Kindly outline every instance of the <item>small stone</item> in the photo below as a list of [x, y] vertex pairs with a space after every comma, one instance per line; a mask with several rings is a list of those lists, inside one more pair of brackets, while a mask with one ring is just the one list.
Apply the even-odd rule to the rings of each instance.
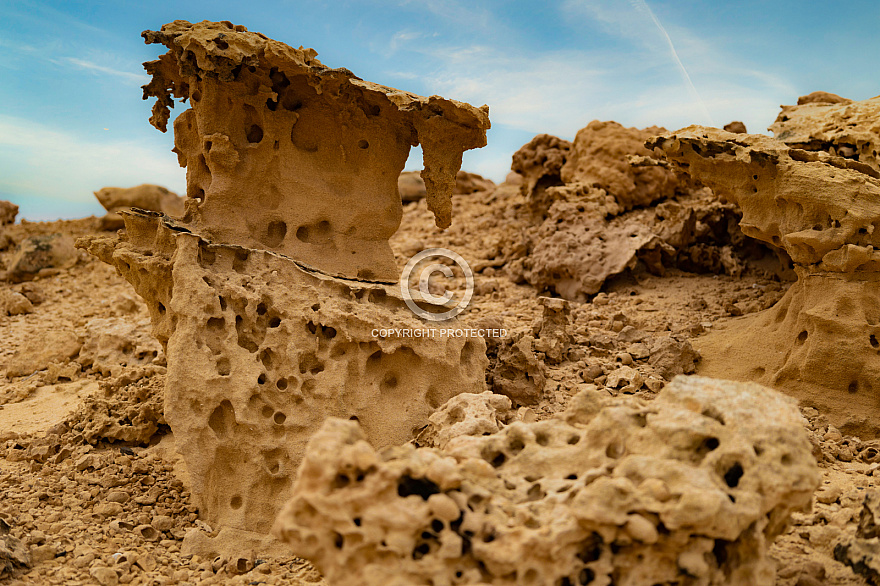
[[91, 569], [90, 574], [95, 580], [103, 586], [114, 586], [119, 583], [119, 578], [115, 570], [107, 567], [96, 567]]
[[100, 503], [94, 507], [94, 512], [106, 518], [109, 517], [115, 517], [123, 512], [123, 507], [117, 502], [108, 502], [104, 503]]
[[41, 545], [30, 548], [31, 559], [34, 564], [45, 561], [50, 560], [55, 558], [57, 553], [57, 545], [49, 543], [51, 544]]
[[632, 356], [629, 353], [623, 352], [616, 355], [616, 361], [620, 362], [624, 365], [628, 366], [632, 365], [634, 361]]
[[140, 536], [147, 541], [158, 541], [160, 537], [160, 533], [154, 528], [148, 524], [143, 524], [134, 528], [134, 533]]
[[107, 495], [106, 500], [109, 502], [124, 504], [130, 500], [130, 496], [127, 492], [121, 491], [112, 491]]
[[161, 515], [154, 518], [151, 523], [152, 527], [158, 531], [164, 532], [171, 530], [174, 525], [174, 522], [172, 518], [166, 515]]

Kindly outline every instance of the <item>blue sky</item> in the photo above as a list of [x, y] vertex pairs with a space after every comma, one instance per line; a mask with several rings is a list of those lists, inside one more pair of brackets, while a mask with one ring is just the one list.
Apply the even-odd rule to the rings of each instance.
[[[0, 197], [21, 205], [20, 217], [36, 220], [103, 213], [91, 192], [102, 187], [157, 183], [183, 194], [186, 173], [176, 165], [171, 133], [163, 134], [148, 125], [150, 103], [142, 101], [140, 86], [148, 80], [140, 63], [156, 58], [162, 47], [144, 45], [139, 33], [173, 20], [229, 20], [294, 46], [315, 47], [326, 66], [348, 68], [362, 78], [425, 95], [438, 94], [477, 105], [488, 104], [493, 125], [486, 148], [466, 153], [463, 167], [500, 181], [508, 173], [512, 153], [538, 133], [546, 132], [570, 139], [592, 119], [614, 119], [628, 126], [660, 125], [672, 130], [693, 123], [720, 126], [734, 119], [743, 120], [751, 132], [765, 132], [781, 105], [794, 103], [798, 96], [820, 89], [858, 100], [880, 95], [880, 4], [876, 0], [840, 2], [751, 0], [564, 0], [553, 2], [485, 0], [235, 1], [143, 2], [91, 0], [44, 2], [0, 1]], [[407, 168], [419, 168], [420, 153], [414, 151]]]

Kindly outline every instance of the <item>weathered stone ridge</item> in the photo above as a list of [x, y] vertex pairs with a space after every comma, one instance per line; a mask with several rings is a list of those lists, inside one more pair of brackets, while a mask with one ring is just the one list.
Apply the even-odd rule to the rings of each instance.
[[[143, 34], [147, 43], [163, 43], [170, 51], [145, 66], [153, 81], [144, 87], [144, 98], [156, 97], [151, 123], [164, 132], [175, 97], [189, 100], [191, 107], [174, 121], [175, 147], [181, 165], [187, 167], [188, 225], [209, 240], [280, 252], [329, 273], [368, 280], [396, 281], [397, 273], [387, 240], [398, 228], [402, 212], [396, 182], [412, 146], [422, 144], [427, 203], [441, 229], [451, 223], [451, 197], [464, 150], [485, 146], [489, 110], [434, 96], [427, 98], [361, 80], [346, 69], [329, 69], [318, 61], [314, 49], [296, 49], [231, 23], [202, 22], [195, 24], [179, 20]], [[248, 213], [233, 213], [246, 206]]]

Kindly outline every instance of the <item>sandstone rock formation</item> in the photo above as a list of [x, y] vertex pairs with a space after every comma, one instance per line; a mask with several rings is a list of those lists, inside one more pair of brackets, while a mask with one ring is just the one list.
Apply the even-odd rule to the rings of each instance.
[[829, 416], [832, 423], [848, 433], [875, 434], [879, 429], [877, 399], [880, 387], [880, 303], [877, 298], [880, 274], [880, 173], [872, 160], [852, 159], [790, 147], [766, 136], [733, 134], [710, 128], [693, 126], [649, 141], [652, 146], [663, 150], [668, 158], [723, 197], [742, 208], [741, 228], [746, 235], [784, 249], [793, 260], [798, 279], [779, 303], [768, 311], [746, 317], [704, 339], [699, 347], [705, 362], [703, 373], [742, 380], [754, 380], [786, 390]]
[[77, 256], [73, 238], [66, 234], [57, 233], [44, 236], [32, 236], [25, 239], [19, 244], [7, 270], [7, 279], [12, 282], [20, 282], [34, 279], [45, 270], [67, 268], [76, 262]]
[[526, 202], [522, 214], [527, 220], [523, 230], [510, 230], [511, 237], [518, 239], [508, 246], [507, 269], [515, 279], [529, 283], [540, 291], [550, 291], [567, 299], [582, 301], [598, 292], [608, 278], [642, 263], [653, 273], [662, 275], [666, 266], [677, 266], [690, 271], [708, 271], [738, 275], [744, 267], [735, 250], [747, 255], [749, 248], [735, 222], [730, 221], [737, 213], [735, 205], [719, 203], [713, 195], [654, 155], [642, 143], [660, 129], [654, 127], [640, 130], [609, 122], [594, 121], [579, 132], [573, 144], [549, 135], [538, 135], [514, 155], [511, 169], [523, 177], [519, 190]]
[[116, 230], [124, 227], [123, 218], [119, 215], [120, 211], [135, 208], [152, 211], [160, 212], [173, 217], [181, 217], [184, 213], [184, 199], [162, 186], [147, 184], [129, 188], [105, 187], [93, 193], [99, 202], [108, 212], [101, 220], [101, 228], [105, 230]]
[[784, 106], [776, 120], [769, 128], [777, 139], [794, 148], [810, 151], [822, 151], [869, 165], [880, 172], [880, 96], [859, 102], [855, 102], [821, 91], [799, 98], [797, 106]]
[[[774, 564], [767, 555], [768, 544], [785, 528], [790, 512], [808, 507], [820, 477], [801, 418], [791, 399], [758, 385], [678, 377], [651, 404], [599, 399], [595, 391], [584, 390], [558, 418], [534, 423], [515, 422], [490, 435], [473, 435], [468, 425], [442, 449], [399, 446], [378, 452], [370, 445], [356, 422], [330, 418], [312, 439], [288, 504], [276, 522], [275, 531], [299, 555], [312, 560], [332, 584], [588, 584], [593, 583], [652, 584], [682, 581], [697, 584], [769, 584], [774, 582]], [[467, 416], [459, 395], [449, 412], [453, 427]], [[482, 406], [483, 395], [472, 398]]]
[[[154, 334], [167, 354], [165, 414], [192, 478], [192, 492], [204, 520], [247, 541], [246, 532], [266, 533], [287, 493], [309, 437], [329, 415], [359, 420], [375, 446], [406, 442], [420, 429], [432, 411], [457, 393], [483, 391], [487, 359], [482, 338], [445, 337], [433, 323], [423, 324], [404, 304], [399, 287], [375, 281], [398, 279], [387, 238], [397, 229], [401, 212], [396, 180], [411, 145], [423, 143], [427, 200], [440, 225], [449, 224], [450, 197], [463, 150], [485, 144], [487, 111], [437, 97], [425, 98], [362, 81], [346, 70], [328, 70], [317, 61], [313, 50], [295, 49], [228, 23], [174, 21], [159, 32], [144, 32], [147, 43], [164, 42], [170, 52], [144, 66], [154, 76], [144, 93], [157, 98], [151, 123], [164, 130], [173, 96], [189, 99], [192, 107], [175, 120], [175, 144], [181, 164], [187, 166], [187, 212], [181, 221], [148, 211], [122, 211], [127, 231], [120, 236], [82, 238], [78, 244], [117, 269], [148, 304]], [[378, 331], [391, 328], [411, 333], [381, 338]]]
[[844, 543], [840, 543], [835, 546], [834, 555], [836, 559], [852, 567], [853, 571], [866, 577], [870, 584], [880, 584], [880, 491], [875, 489], [867, 492], [859, 518], [855, 538]]
[[[426, 197], [426, 188], [425, 183], [418, 172], [412, 171], [405, 171], [398, 176], [398, 190], [403, 203], [418, 201]], [[494, 182], [477, 174], [461, 170], [456, 174], [453, 195], [466, 195], [482, 191], [488, 191], [495, 187]]]
[[0, 200], [0, 226], [11, 224], [15, 222], [15, 219], [19, 210], [18, 206], [10, 202]]
[[[209, 240], [280, 252], [329, 273], [355, 278], [395, 281], [398, 275], [387, 240], [399, 226], [402, 208], [396, 185], [411, 146], [422, 144], [427, 203], [441, 229], [451, 224], [451, 197], [463, 150], [485, 146], [489, 110], [437, 97], [427, 98], [361, 80], [345, 69], [329, 69], [319, 62], [313, 49], [296, 49], [229, 23], [176, 21], [143, 35], [147, 43], [163, 43], [170, 51], [145, 66], [153, 80], [144, 88], [144, 98], [156, 97], [151, 123], [164, 132], [175, 97], [189, 100], [191, 107], [175, 120], [175, 148], [181, 165], [187, 167], [188, 226]], [[248, 214], [229, 213], [245, 201], [249, 202]]]
[[723, 127], [723, 130], [734, 133], [740, 133], [744, 134], [748, 132], [744, 123], [740, 121], [732, 121]]

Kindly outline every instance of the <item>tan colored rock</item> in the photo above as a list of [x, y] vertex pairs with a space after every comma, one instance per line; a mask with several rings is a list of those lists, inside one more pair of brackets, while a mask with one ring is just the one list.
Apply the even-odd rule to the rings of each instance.
[[485, 178], [478, 174], [460, 170], [456, 175], [456, 181], [453, 194], [464, 195], [468, 195], [474, 193], [491, 190], [495, 188], [495, 183], [489, 179]]
[[813, 103], [826, 103], [828, 104], [849, 103], [853, 101], [832, 93], [821, 91], [817, 91], [798, 98], [798, 105], [801, 105]]
[[[282, 253], [329, 273], [352, 277], [395, 281], [398, 277], [388, 240], [398, 227], [403, 210], [396, 185], [411, 146], [422, 144], [427, 203], [441, 229], [451, 222], [451, 197], [463, 150], [485, 146], [488, 126], [488, 107], [479, 108], [435, 96], [427, 98], [361, 80], [345, 69], [327, 69], [317, 59], [314, 49], [296, 49], [231, 23], [190, 23], [179, 20], [143, 34], [147, 43], [163, 43], [170, 51], [144, 67], [153, 78], [143, 95], [156, 98], [151, 123], [164, 132], [175, 97], [188, 99], [191, 107], [175, 120], [175, 147], [180, 163], [187, 168], [188, 228], [210, 240]], [[229, 213], [248, 201], [248, 214]]]
[[[284, 501], [309, 437], [329, 415], [359, 420], [376, 446], [406, 442], [420, 429], [431, 412], [457, 393], [484, 391], [487, 359], [482, 338], [445, 337], [434, 322], [422, 323], [405, 304], [398, 286], [374, 280], [398, 281], [388, 238], [398, 227], [402, 208], [395, 184], [411, 145], [423, 144], [427, 203], [442, 228], [448, 225], [453, 186], [463, 150], [484, 145], [488, 110], [436, 97], [424, 98], [360, 80], [348, 71], [323, 68], [312, 49], [295, 49], [228, 23], [174, 21], [158, 32], [144, 32], [146, 42], [166, 44], [168, 53], [145, 66], [153, 78], [144, 95], [157, 98], [151, 122], [164, 131], [174, 96], [189, 99], [192, 107], [174, 121], [176, 152], [188, 171], [187, 214], [179, 221], [151, 212], [124, 211], [125, 235], [81, 238], [80, 246], [119, 270], [148, 304], [154, 334], [168, 355], [164, 414], [191, 476], [193, 497], [203, 518], [218, 530], [236, 531], [262, 544], [280, 505]], [[382, 338], [379, 331], [388, 328], [414, 333]]]
[[429, 417], [427, 426], [422, 430], [417, 438], [417, 445], [444, 449], [453, 438], [464, 435], [481, 436], [496, 433], [515, 419], [516, 414], [508, 397], [488, 391], [478, 394], [461, 394], [449, 400]]
[[[782, 111], [769, 129], [774, 133], [776, 139], [794, 148], [810, 151], [822, 151], [868, 165], [876, 171], [880, 171], [880, 96], [857, 102], [822, 92], [818, 92], [798, 99], [798, 106], [782, 106]], [[821, 99], [806, 99], [821, 93]]]
[[657, 126], [643, 129], [627, 128], [615, 122], [594, 120], [578, 132], [561, 172], [561, 180], [567, 184], [581, 184], [601, 189], [613, 197], [622, 210], [628, 210], [636, 206], [646, 206], [655, 201], [671, 197], [679, 186], [679, 178], [675, 171], [659, 166], [632, 165], [626, 157], [634, 155], [651, 157], [651, 152], [643, 145], [646, 139], [665, 131]]
[[6, 369], [6, 376], [9, 378], [28, 375], [47, 368], [52, 362], [65, 362], [77, 356], [82, 346], [82, 341], [76, 333], [66, 330], [50, 330], [42, 336], [29, 339], [22, 346], [10, 359]]
[[19, 206], [7, 201], [0, 200], [0, 226], [8, 225], [14, 223], [19, 210]]
[[119, 212], [133, 208], [152, 211], [161, 212], [172, 217], [181, 217], [184, 213], [184, 199], [176, 194], [161, 186], [149, 184], [145, 184], [129, 188], [105, 187], [93, 193], [99, 202], [108, 212], [101, 220], [101, 229], [106, 230], [115, 230], [123, 228], [124, 224]]
[[733, 133], [746, 134], [747, 130], [745, 124], [740, 121], [732, 121], [724, 126], [723, 130]]
[[0, 317], [32, 313], [34, 308], [30, 300], [20, 293], [3, 287], [0, 291]]
[[58, 233], [42, 236], [31, 236], [22, 241], [17, 247], [7, 269], [7, 279], [12, 282], [20, 282], [34, 279], [45, 269], [60, 269], [67, 268], [76, 263], [77, 255], [73, 238], [67, 234]]
[[741, 228], [746, 235], [784, 249], [794, 262], [798, 280], [770, 310], [746, 316], [700, 339], [698, 349], [704, 358], [700, 373], [742, 380], [754, 380], [780, 388], [827, 415], [832, 423], [847, 434], [874, 434], [880, 429], [877, 397], [880, 390], [880, 309], [876, 297], [880, 276], [880, 172], [865, 162], [790, 147], [777, 140], [759, 135], [736, 135], [715, 129], [692, 126], [649, 142], [664, 151], [668, 158], [726, 199], [742, 207]]
[[801, 418], [792, 400], [758, 385], [679, 376], [653, 402], [641, 405], [598, 397], [593, 390], [576, 395], [572, 406], [556, 419], [527, 424], [516, 422], [489, 436], [460, 435], [451, 439], [444, 450], [400, 446], [378, 452], [367, 443], [356, 422], [330, 418], [312, 439], [290, 499], [275, 525], [275, 533], [291, 546], [293, 553], [311, 560], [331, 584], [348, 585], [435, 583], [525, 584], [592, 583], [651, 584], [677, 581], [686, 573], [698, 584], [769, 584], [774, 582], [775, 565], [766, 551], [774, 538], [785, 529], [791, 511], [808, 508], [820, 477]]
[[494, 392], [509, 397], [516, 405], [535, 405], [543, 398], [543, 392], [546, 379], [546, 368], [535, 352], [536, 339], [530, 334], [517, 334], [501, 340], [495, 351], [495, 357], [486, 375], [488, 384]]
[[150, 216], [128, 216], [125, 240], [94, 239], [85, 243], [93, 253], [116, 266], [149, 304], [155, 334], [166, 349], [168, 365], [165, 417], [174, 432], [193, 481], [193, 494], [208, 522], [250, 531], [266, 531], [276, 513], [278, 499], [285, 494], [309, 436], [326, 416], [357, 417], [365, 426], [376, 445], [406, 442], [432, 411], [456, 393], [482, 391], [486, 358], [482, 339], [434, 337], [410, 338], [378, 338], [378, 328], [420, 329], [433, 327], [418, 322], [392, 287], [343, 281], [304, 269], [291, 260], [269, 252], [209, 243]]
[[864, 501], [859, 515], [858, 524], [855, 536], [845, 541], [835, 544], [833, 553], [836, 560], [851, 567], [854, 572], [864, 576], [872, 584], [880, 584], [880, 491], [874, 489], [865, 493]]
[[124, 366], [136, 366], [149, 364], [162, 354], [161, 345], [151, 336], [149, 320], [131, 321], [125, 318], [110, 317], [112, 318], [95, 318], [85, 324], [86, 334], [79, 361], [85, 367], [89, 367], [105, 375], [118, 374]]
[[570, 142], [548, 134], [541, 134], [536, 136], [514, 154], [511, 167], [512, 171], [521, 176], [520, 191], [524, 196], [540, 200], [542, 191], [549, 187], [562, 185], [561, 172], [571, 148]]
[[11, 534], [12, 527], [5, 514], [0, 514], [0, 578], [5, 580], [10, 579], [15, 576], [18, 572], [30, 567], [32, 563], [30, 552], [28, 548], [22, 541]]
[[420, 176], [418, 172], [412, 171], [405, 171], [398, 176], [398, 189], [402, 202], [407, 203], [418, 201], [426, 197], [426, 190], [424, 181]]

